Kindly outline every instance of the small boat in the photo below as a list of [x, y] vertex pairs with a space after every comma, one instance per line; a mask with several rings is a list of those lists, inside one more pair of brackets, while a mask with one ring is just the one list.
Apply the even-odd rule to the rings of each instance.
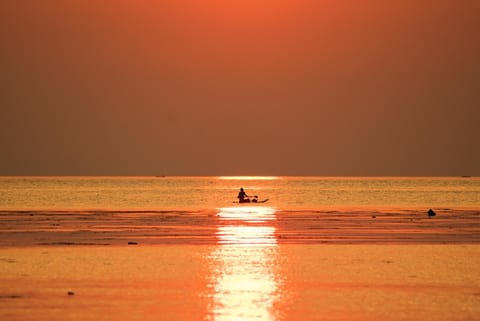
[[248, 198], [247, 198], [242, 201], [234, 201], [234, 203], [246, 204], [253, 203], [264, 203], [268, 201], [269, 199], [258, 200], [258, 196], [254, 196], [252, 199]]

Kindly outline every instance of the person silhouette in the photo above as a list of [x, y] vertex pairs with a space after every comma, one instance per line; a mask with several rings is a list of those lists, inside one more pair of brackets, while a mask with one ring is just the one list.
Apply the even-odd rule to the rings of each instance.
[[238, 194], [239, 203], [244, 203], [249, 202], [251, 201], [247, 198], [249, 197], [245, 192], [243, 188], [240, 188], [240, 192]]

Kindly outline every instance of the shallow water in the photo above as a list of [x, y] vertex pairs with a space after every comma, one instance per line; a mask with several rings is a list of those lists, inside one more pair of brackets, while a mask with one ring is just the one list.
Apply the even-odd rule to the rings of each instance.
[[58, 247], [0, 248], [0, 320], [126, 320], [212, 320], [260, 320], [264, 321], [285, 320], [414, 320], [421, 319], [435, 321], [462, 320], [476, 320], [480, 312], [479, 246], [426, 245], [259, 245], [248, 247], [230, 244], [218, 246], [204, 245], [189, 246], [181, 245], [100, 247], [96, 246]]
[[235, 201], [239, 188], [244, 187], [248, 195], [256, 195], [261, 199], [269, 198], [267, 205], [281, 210], [314, 209], [321, 207], [432, 207], [480, 207], [480, 178], [442, 177], [357, 177], [191, 177], [0, 177], [0, 210], [140, 210], [184, 209], [195, 210], [223, 208], [229, 206]]
[[[218, 178], [1, 178], [0, 192], [0, 320], [7, 320], [90, 320], [159, 320], [355, 320], [474, 320], [480, 313], [480, 207], [478, 203], [478, 178], [291, 178], [246, 180]], [[272, 200], [260, 206], [232, 204], [239, 186]], [[425, 210], [433, 206], [438, 214], [430, 218]]]
[[0, 246], [102, 245], [125, 245], [131, 242], [147, 245], [178, 244], [192, 245], [199, 244], [243, 244], [247, 246], [255, 243], [268, 244], [407, 244], [426, 244], [443, 243], [456, 244], [480, 243], [480, 210], [470, 209], [442, 209], [436, 211], [437, 216], [429, 217], [425, 209], [406, 210], [390, 209], [375, 209], [315, 210], [279, 211], [272, 207], [264, 206], [232, 206], [215, 210], [197, 211], [56, 211], [0, 211]]

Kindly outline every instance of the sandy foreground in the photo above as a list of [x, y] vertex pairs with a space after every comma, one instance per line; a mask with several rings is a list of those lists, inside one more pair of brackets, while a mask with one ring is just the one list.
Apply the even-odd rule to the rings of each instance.
[[0, 212], [0, 320], [423, 320], [477, 320], [480, 313], [480, 249], [478, 212], [473, 210], [439, 212], [435, 218], [427, 218], [420, 212], [372, 211], [364, 212], [273, 212], [268, 209], [223, 209], [219, 212], [151, 212], [147, 213], [107, 212], [100, 213]]
[[208, 246], [162, 245], [164, 246], [108, 247], [90, 246], [60, 247], [0, 248], [0, 320], [257, 320], [477, 320], [480, 313], [480, 245], [291, 245], [240, 247], [234, 245]]

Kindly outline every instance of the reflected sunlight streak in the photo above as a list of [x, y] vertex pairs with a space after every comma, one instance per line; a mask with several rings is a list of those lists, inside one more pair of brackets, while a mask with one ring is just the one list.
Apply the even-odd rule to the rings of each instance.
[[219, 176], [218, 179], [225, 180], [273, 180], [280, 179], [280, 177], [274, 176]]
[[227, 226], [223, 227], [219, 227], [218, 230], [217, 235], [219, 238], [219, 244], [241, 244], [245, 246], [249, 246], [261, 244], [262, 245], [272, 244], [276, 244], [276, 239], [274, 235], [275, 230], [273, 227], [265, 226]]
[[275, 218], [275, 209], [267, 207], [234, 207], [220, 209], [218, 214], [219, 218], [219, 225], [216, 233], [219, 245], [212, 255], [214, 271], [214, 277], [212, 281], [214, 290], [213, 301], [213, 312], [214, 320], [276, 320], [273, 311], [273, 304], [277, 300], [278, 282], [274, 269], [277, 258], [277, 244], [273, 222]]
[[[238, 227], [240, 221], [242, 224], [259, 223], [275, 219], [275, 209], [270, 207], [249, 206], [241, 207], [228, 207], [220, 209], [218, 216], [225, 222], [235, 223], [233, 224]], [[230, 222], [231, 219], [234, 222]]]

